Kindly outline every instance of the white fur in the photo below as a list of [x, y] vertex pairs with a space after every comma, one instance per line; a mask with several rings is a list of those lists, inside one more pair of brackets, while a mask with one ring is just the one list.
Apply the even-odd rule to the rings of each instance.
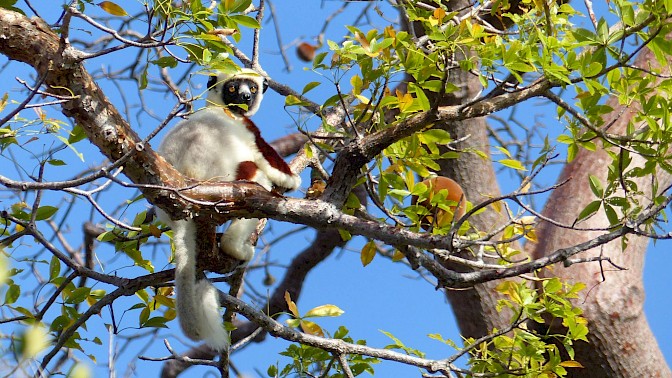
[[[173, 232], [173, 238], [175, 250], [175, 266], [176, 308], [179, 321], [184, 334], [192, 340], [203, 340], [212, 348], [219, 351], [225, 350], [230, 343], [229, 335], [222, 323], [219, 308], [219, 302], [217, 290], [208, 280], [195, 280], [196, 276], [195, 261], [196, 244], [194, 222], [190, 220], [170, 221]], [[159, 211], [164, 219], [166, 217], [165, 213]]]
[[[289, 175], [271, 166], [257, 147], [254, 134], [247, 129], [242, 119], [232, 117], [215, 104], [193, 114], [170, 130], [159, 147], [160, 154], [179, 171], [185, 175], [198, 180], [231, 181], [236, 179], [238, 163], [252, 160], [258, 168], [253, 180], [269, 190], [275, 185], [290, 189], [297, 189], [301, 181], [298, 175]], [[223, 327], [217, 290], [207, 279], [196, 279], [196, 238], [194, 221], [188, 220], [173, 221], [162, 211], [157, 211], [162, 220], [171, 225], [174, 235], [176, 275], [175, 279], [177, 310], [180, 324], [186, 336], [194, 340], [203, 340], [212, 348], [219, 351], [225, 350], [230, 343], [228, 332]], [[254, 247], [250, 241], [259, 219], [233, 219], [220, 240], [220, 247], [223, 252], [239, 260], [248, 261], [253, 257]], [[250, 106], [247, 116], [257, 110], [263, 94], [259, 92], [256, 102]], [[232, 78], [223, 78], [211, 92], [215, 92], [223, 83]]]

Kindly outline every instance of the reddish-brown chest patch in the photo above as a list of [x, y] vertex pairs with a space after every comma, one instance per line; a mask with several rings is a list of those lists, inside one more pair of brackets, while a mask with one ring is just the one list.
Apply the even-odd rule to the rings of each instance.
[[236, 180], [243, 180], [252, 181], [256, 175], [258, 168], [254, 162], [250, 161], [244, 161], [238, 164], [236, 175]]
[[269, 144], [263, 139], [257, 126], [247, 117], [243, 116], [243, 121], [248, 131], [250, 131], [255, 137], [255, 144], [264, 157], [272, 167], [286, 174], [290, 175], [292, 174], [291, 170], [287, 164]]

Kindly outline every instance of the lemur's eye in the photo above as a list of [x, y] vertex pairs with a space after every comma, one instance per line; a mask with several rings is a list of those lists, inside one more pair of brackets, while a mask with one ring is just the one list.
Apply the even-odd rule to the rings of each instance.
[[256, 86], [251, 86], [250, 88], [250, 92], [253, 94], [257, 93], [257, 89], [258, 90]]
[[232, 93], [236, 92], [236, 89], [234, 85], [230, 85], [229, 87], [228, 85], [228, 90], [231, 94]]

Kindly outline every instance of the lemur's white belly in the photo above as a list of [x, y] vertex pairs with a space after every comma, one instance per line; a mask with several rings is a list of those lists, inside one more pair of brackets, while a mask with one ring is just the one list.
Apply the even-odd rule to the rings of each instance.
[[242, 122], [233, 119], [218, 108], [214, 109], [207, 108], [192, 115], [186, 120], [181, 122], [172, 129], [163, 140], [159, 148], [159, 153], [178, 170], [185, 175], [200, 180], [232, 181], [236, 179], [239, 163], [246, 161], [257, 161], [258, 150], [255, 144], [255, 136], [247, 130]]

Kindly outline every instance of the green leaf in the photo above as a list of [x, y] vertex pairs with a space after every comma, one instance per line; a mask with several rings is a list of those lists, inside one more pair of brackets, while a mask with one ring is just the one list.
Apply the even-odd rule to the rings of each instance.
[[168, 320], [164, 317], [163, 317], [157, 316], [159, 317], [155, 317], [147, 319], [143, 324], [142, 322], [141, 328], [149, 327], [158, 328], [168, 328], [166, 324], [165, 324]]
[[599, 209], [601, 205], [601, 201], [599, 199], [588, 204], [579, 215], [575, 223], [585, 219], [595, 214]]
[[602, 64], [598, 62], [592, 62], [588, 67], [584, 68], [583, 72], [583, 76], [588, 77], [592, 77], [597, 75], [601, 72], [602, 68]]
[[61, 268], [61, 263], [59, 259], [54, 255], [51, 259], [49, 267], [50, 274], [49, 279], [51, 282], [54, 278], [59, 277]]
[[144, 307], [140, 313], [139, 316], [139, 326], [142, 327], [148, 321], [151, 311], [149, 307], [148, 306], [144, 306]]
[[89, 296], [93, 298], [100, 299], [106, 294], [106, 291], [103, 289], [98, 289], [94, 290], [91, 290]]
[[[322, 52], [318, 54], [317, 54], [313, 60], [313, 67], [316, 68], [321, 66], [323, 61], [325, 58], [329, 53], [327, 52]], [[327, 67], [325, 66], [324, 66], [325, 68]]]
[[413, 93], [415, 93], [416, 97], [415, 101], [416, 101], [421, 111], [426, 111], [430, 109], [430, 102], [428, 98], [422, 89], [422, 88], [416, 85], [412, 85], [414, 86], [411, 86]]
[[597, 42], [597, 37], [594, 33], [587, 29], [582, 28], [578, 28], [576, 29], [572, 29], [571, 33], [574, 38], [575, 39], [579, 42], [588, 42], [591, 44], [595, 44], [596, 40]]
[[352, 235], [347, 231], [339, 228], [338, 231], [340, 236], [343, 241], [347, 241], [351, 239], [352, 237]]
[[611, 226], [619, 224], [619, 218], [617, 214], [617, 213], [613, 207], [607, 204], [604, 205], [605, 213], [609, 222]]
[[598, 198], [602, 198], [604, 194], [604, 190], [600, 182], [599, 178], [593, 175], [589, 175], [589, 182], [590, 188], [594, 195]]
[[146, 89], [148, 85], [148, 75], [147, 66], [145, 66], [145, 68], [142, 72], [139, 79], [139, 89], [142, 90]]
[[495, 146], [498, 150], [504, 154], [509, 158], [511, 158], [511, 154], [510, 153], [506, 148], [499, 146]]
[[568, 146], [567, 157], [567, 162], [572, 162], [576, 156], [576, 155], [578, 152], [578, 148], [577, 144], [573, 143]]
[[393, 340], [395, 345], [403, 348], [405, 345], [397, 338], [390, 333], [386, 331], [381, 330], [380, 332], [381, 332], [388, 337]]
[[36, 215], [36, 219], [37, 221], [49, 219], [51, 217], [59, 210], [59, 208], [51, 206], [42, 206], [37, 209]]
[[128, 16], [128, 13], [121, 7], [115, 3], [110, 1], [103, 1], [97, 4], [100, 8], [101, 8], [106, 12], [112, 15], [117, 16]]
[[57, 139], [61, 140], [61, 141], [71, 149], [82, 162], [84, 162], [84, 159], [83, 154], [78, 152], [72, 145], [69, 141], [69, 140], [60, 135], [56, 135]]
[[4, 8], [21, 14], [25, 16], [25, 13], [20, 9], [12, 6], [16, 4], [18, 0], [0, 0], [0, 8]]
[[20, 296], [21, 290], [20, 286], [15, 284], [10, 284], [6, 292], [5, 296], [5, 300], [4, 304], [11, 304], [16, 302]]
[[64, 315], [60, 315], [53, 320], [50, 326], [50, 331], [54, 331], [56, 332], [60, 331], [64, 329], [72, 323], [72, 322], [68, 317]]
[[28, 327], [25, 331], [22, 337], [22, 341], [23, 346], [22, 350], [23, 358], [28, 359], [33, 359], [43, 350], [50, 346], [51, 341], [46, 328], [39, 322]]
[[209, 49], [203, 49], [202, 54], [202, 62], [203, 64], [207, 64], [211, 61], [212, 57], [212, 54]]
[[146, 211], [142, 211], [138, 213], [137, 213], [132, 223], [132, 225], [138, 227], [144, 223], [146, 219], [147, 213]]
[[576, 141], [571, 136], [564, 134], [560, 134], [556, 139], [559, 143], [568, 144], [574, 143]]
[[258, 22], [254, 18], [244, 15], [235, 15], [230, 17], [232, 20], [238, 24], [249, 28], [256, 29], [260, 28], [260, 26]]
[[340, 94], [336, 94], [327, 99], [322, 106], [324, 107], [322, 108], [327, 108], [331, 106], [333, 106], [341, 102], [341, 96]]
[[222, 4], [225, 4], [225, 10], [231, 13], [239, 13], [244, 11], [248, 9], [251, 4], [251, 0], [237, 0], [232, 3], [231, 1], [223, 1]]
[[609, 28], [607, 23], [605, 19], [601, 18], [598, 22], [597, 34], [598, 34], [599, 41], [604, 44], [606, 44], [608, 40], [609, 34]]
[[68, 143], [73, 144], [85, 139], [86, 138], [86, 134], [82, 126], [78, 124], [72, 129], [68, 138]]
[[63, 166], [67, 164], [62, 160], [58, 159], [57, 159], [51, 159], [47, 161], [48, 164], [54, 166]]
[[153, 63], [157, 65], [162, 68], [167, 68], [165, 67], [174, 68], [176, 67], [178, 63], [176, 59], [171, 56], [166, 56], [160, 58], [156, 60], [151, 61], [151, 63]]
[[111, 231], [106, 231], [97, 236], [97, 240], [101, 242], [108, 242], [116, 239], [118, 237]]
[[303, 95], [321, 84], [320, 82], [314, 81], [305, 85], [301, 93]]
[[87, 298], [89, 294], [91, 289], [87, 287], [81, 287], [74, 290], [73, 290], [67, 298], [65, 302], [69, 304], [77, 304], [83, 302]]
[[559, 292], [562, 288], [562, 282], [557, 278], [551, 278], [553, 279], [543, 281], [543, 285], [545, 293], [555, 293]]

